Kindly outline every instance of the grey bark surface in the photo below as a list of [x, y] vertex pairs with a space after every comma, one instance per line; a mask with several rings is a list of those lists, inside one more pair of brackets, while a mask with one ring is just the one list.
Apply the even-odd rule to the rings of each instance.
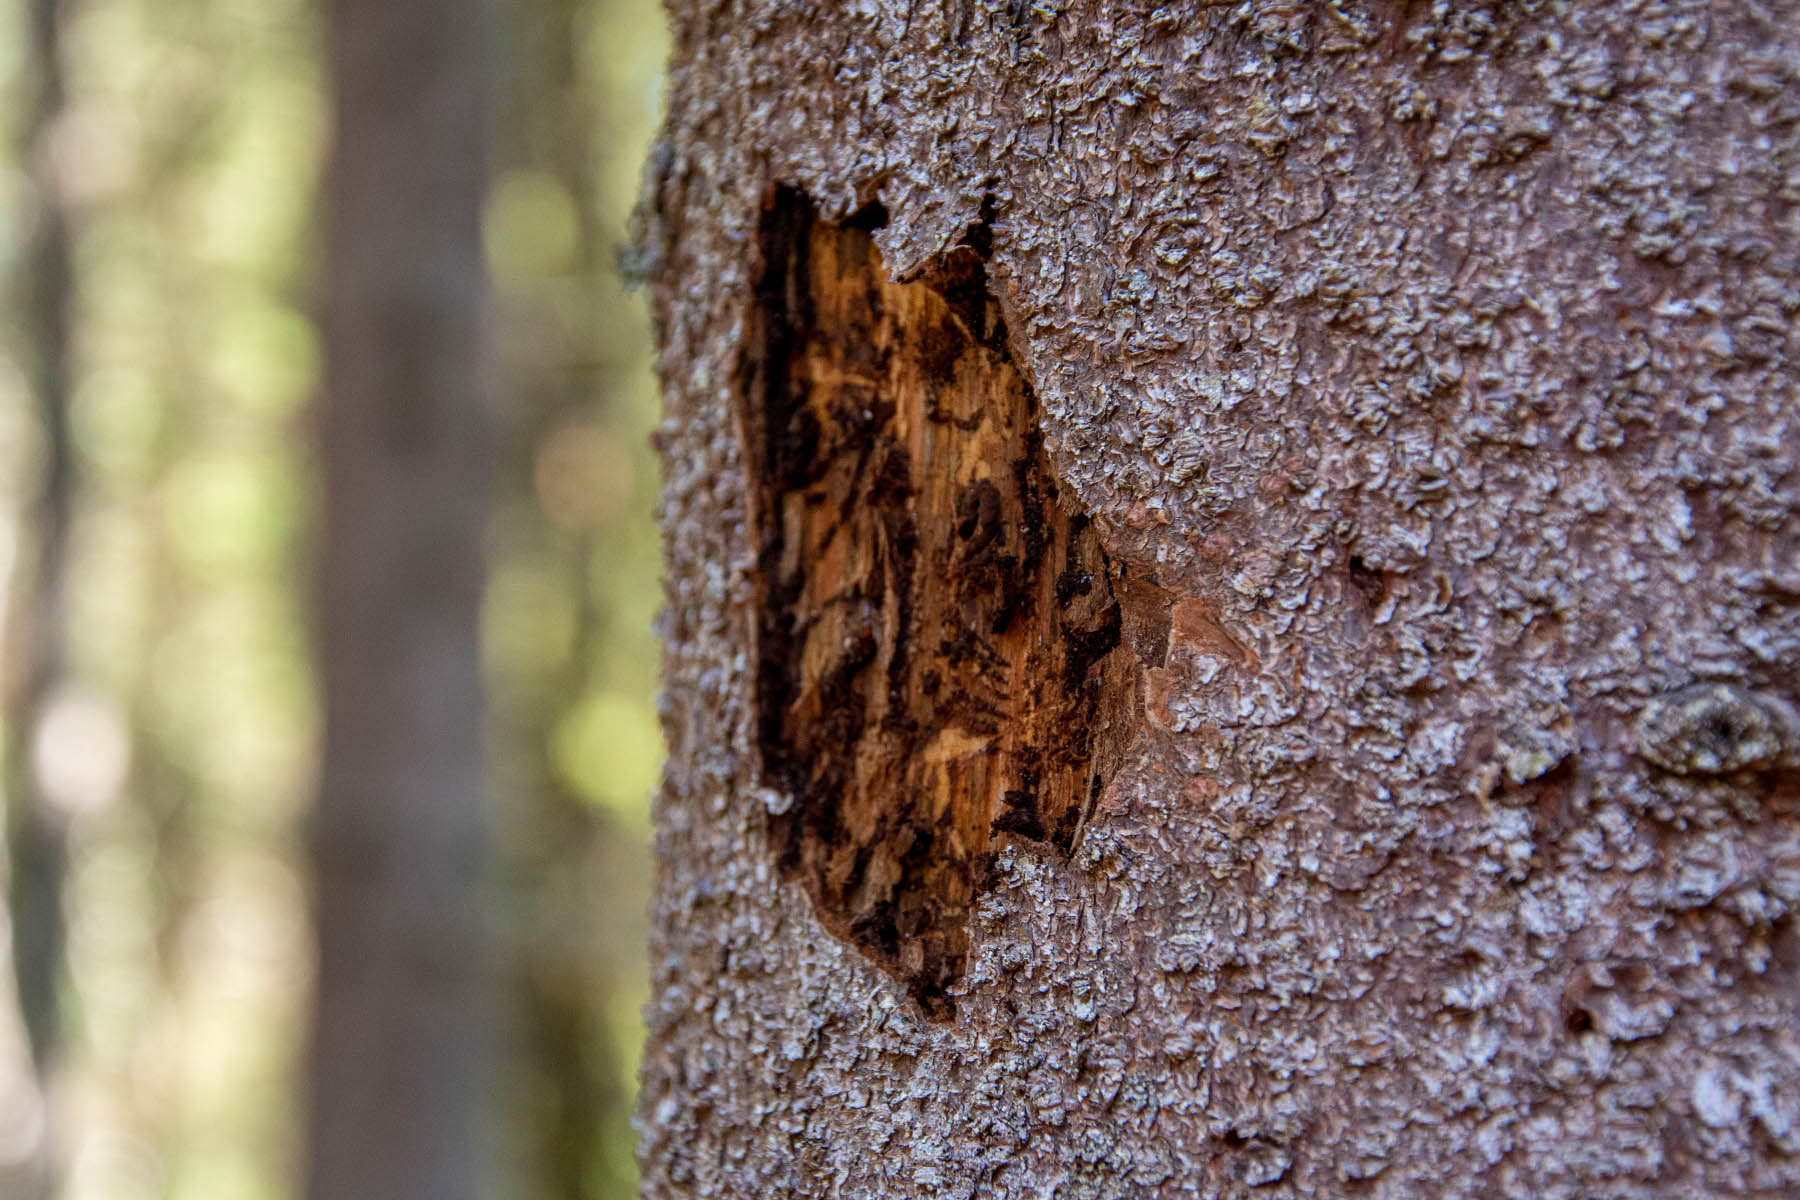
[[[1800, 639], [1800, 6], [1743, 1], [1139, 4], [873, 0], [833, 6], [675, 3], [670, 118], [651, 165], [640, 251], [661, 324], [667, 571], [665, 724], [672, 758], [658, 809], [653, 999], [640, 1114], [645, 1196], [1782, 1196], [1800, 1187], [1800, 760], [1792, 707]], [[923, 272], [990, 215], [989, 271], [1061, 485], [1091, 514], [1114, 570], [1167, 596], [1167, 638], [1139, 643], [1138, 726], [1069, 856], [1022, 836], [998, 838], [949, 1020], [935, 1020], [853, 942], [832, 935], [771, 847], [769, 824], [794, 801], [765, 772], [757, 717], [757, 487], [740, 394], [762, 270], [757, 233], [774, 186], [798, 189], [836, 220], [878, 199], [888, 219], [872, 236], [894, 275]]]
[[478, 619], [490, 444], [485, 377], [486, 286], [478, 224], [484, 184], [485, 34], [481, 0], [336, 0], [328, 10], [335, 130], [323, 202], [327, 227], [323, 314], [326, 361], [320, 423], [325, 489], [318, 613], [324, 732], [314, 851], [319, 941], [307, 1194], [322, 1200], [364, 1196], [447, 1200], [480, 1195], [481, 1135], [490, 1080], [484, 1063], [486, 952], [480, 906], [484, 853]]

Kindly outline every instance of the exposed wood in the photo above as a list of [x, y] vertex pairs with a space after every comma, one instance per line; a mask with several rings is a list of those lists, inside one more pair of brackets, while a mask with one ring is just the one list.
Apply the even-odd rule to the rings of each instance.
[[967, 950], [970, 907], [990, 868], [990, 844], [1004, 833], [1051, 844], [1066, 855], [1118, 755], [1106, 734], [1127, 720], [1137, 678], [1119, 649], [1122, 623], [1106, 558], [1088, 519], [1060, 495], [1042, 446], [1034, 397], [1015, 365], [977, 246], [958, 247], [916, 283], [890, 281], [867, 229], [878, 210], [839, 226], [821, 222], [804, 196], [776, 191], [762, 222], [763, 264], [746, 396], [746, 436], [755, 456], [760, 526], [759, 693], [763, 772], [783, 796], [770, 829], [782, 867], [801, 876], [827, 928], [854, 941], [905, 983], [931, 1016], [948, 1017]]

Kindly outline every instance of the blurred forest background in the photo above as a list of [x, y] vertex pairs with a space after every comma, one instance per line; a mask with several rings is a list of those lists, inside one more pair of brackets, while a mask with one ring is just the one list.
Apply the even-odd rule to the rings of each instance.
[[[10, 961], [0, 991], [0, 1197], [54, 1134], [64, 1196], [80, 1200], [256, 1200], [297, 1195], [305, 1170], [305, 1053], [312, 980], [306, 838], [320, 732], [308, 580], [320, 494], [311, 408], [320, 376], [318, 178], [329, 125], [321, 7], [311, 0], [15, 0], [0, 13], [0, 85], [8, 134], [0, 185], [0, 592], [6, 603], [3, 728]], [[539, 0], [494, 6], [491, 181], [482, 221], [497, 314], [499, 460], [481, 625], [488, 701], [488, 800], [498, 869], [489, 912], [501, 952], [497, 1079], [485, 1102], [495, 1143], [485, 1194], [509, 1197], [625, 1197], [636, 1193], [629, 1120], [645, 983], [644, 916], [650, 872], [648, 806], [663, 752], [655, 717], [656, 465], [646, 442], [656, 405], [646, 316], [613, 267], [656, 119], [666, 36], [656, 0]], [[33, 1070], [32, 1039], [55, 1050], [47, 1089]]]

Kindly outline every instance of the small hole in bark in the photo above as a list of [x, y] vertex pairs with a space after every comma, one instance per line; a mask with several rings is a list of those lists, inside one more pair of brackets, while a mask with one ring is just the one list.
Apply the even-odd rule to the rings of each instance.
[[1352, 555], [1348, 562], [1348, 572], [1351, 583], [1371, 601], [1378, 600], [1386, 588], [1381, 573], [1370, 569], [1360, 555]]
[[780, 866], [805, 885], [823, 924], [902, 981], [930, 1017], [947, 1020], [969, 950], [969, 917], [1000, 836], [1036, 842], [1066, 856], [1117, 758], [1136, 693], [1134, 657], [1120, 654], [1122, 614], [1097, 533], [1059, 486], [1044, 451], [1034, 395], [1012, 361], [1004, 322], [986, 284], [989, 204], [970, 241], [927, 267], [915, 283], [892, 282], [871, 237], [874, 204], [843, 225], [820, 221], [804, 195], [781, 188], [766, 206], [761, 231], [762, 266], [741, 383], [757, 542], [757, 695], [763, 780], [788, 792], [795, 803], [769, 823]]
[[1706, 722], [1704, 732], [1710, 742], [1710, 746], [1720, 753], [1720, 757], [1725, 757], [1725, 752], [1729, 752], [1741, 738], [1742, 732], [1736, 724], [1722, 715], [1715, 715]]
[[1593, 1014], [1585, 1008], [1575, 1007], [1568, 1012], [1565, 1018], [1565, 1030], [1572, 1035], [1581, 1035], [1592, 1031], [1595, 1027], [1595, 1020]]

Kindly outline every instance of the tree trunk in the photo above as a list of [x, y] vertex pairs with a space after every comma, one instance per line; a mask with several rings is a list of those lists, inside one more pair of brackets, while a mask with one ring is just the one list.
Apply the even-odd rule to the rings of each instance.
[[319, 950], [309, 1194], [320, 1200], [363, 1197], [451, 1200], [479, 1195], [479, 1136], [488, 1081], [482, 1058], [485, 945], [479, 905], [484, 844], [481, 810], [482, 731], [477, 636], [488, 454], [483, 351], [486, 295], [478, 219], [483, 192], [484, 6], [477, 0], [336, 0], [329, 14], [336, 129], [326, 188], [325, 379], [322, 424], [326, 493], [319, 589], [324, 742], [315, 849]]
[[75, 278], [68, 204], [54, 152], [54, 133], [67, 108], [62, 57], [65, 11], [61, 0], [34, 0], [25, 7], [24, 114], [20, 138], [29, 184], [29, 229], [18, 272], [17, 302], [26, 374], [41, 431], [40, 475], [23, 529], [25, 545], [0, 644], [0, 733], [4, 734], [3, 772], [7, 882], [4, 908], [17, 1001], [35, 1073], [38, 1133], [13, 1148], [20, 1156], [17, 1172], [0, 1171], [0, 1191], [26, 1198], [53, 1195], [62, 1163], [54, 1089], [65, 1056], [62, 991], [67, 969], [67, 927], [63, 892], [68, 870], [68, 815], [48, 777], [44, 743], [59, 691], [69, 685], [66, 595], [77, 480], [75, 449], [70, 427], [71, 333]]
[[669, 125], [652, 164], [639, 254], [662, 322], [670, 768], [659, 808], [654, 1002], [641, 1099], [647, 1196], [1780, 1196], [1800, 1185], [1800, 741], [1792, 707], [1800, 639], [1800, 216], [1800, 6], [1784, 1], [1145, 4], [877, 0], [840, 6], [749, 0], [734, 7], [677, 2]]

